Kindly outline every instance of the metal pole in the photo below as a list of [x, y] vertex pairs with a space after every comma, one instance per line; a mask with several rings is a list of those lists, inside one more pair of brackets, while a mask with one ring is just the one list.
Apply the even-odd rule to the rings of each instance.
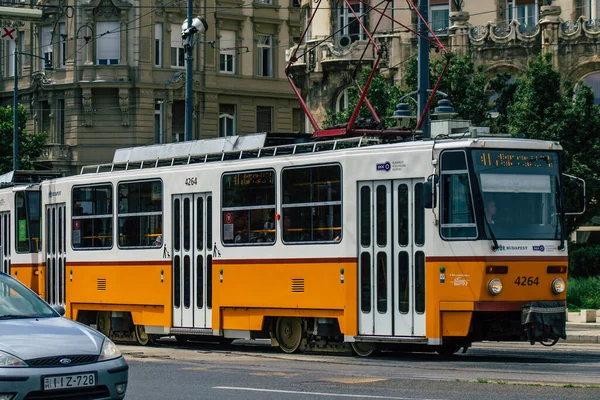
[[19, 140], [18, 136], [19, 128], [18, 101], [18, 54], [16, 50], [16, 43], [15, 41], [14, 62], [14, 82], [13, 105], [13, 169], [14, 171], [18, 170], [19, 166], [18, 156]]
[[[418, 110], [417, 115], [421, 115], [426, 108], [429, 85], [429, 42], [425, 39], [430, 35], [426, 25], [428, 18], [428, 0], [419, 0], [419, 11], [422, 17], [419, 19], [418, 30], [420, 35], [418, 41]], [[430, 122], [429, 113], [428, 113], [421, 127], [423, 134], [423, 138], [430, 138]]]
[[[192, 141], [192, 133], [193, 101], [193, 68], [192, 70], [193, 56], [192, 52], [193, 48], [192, 43], [193, 35], [188, 35], [186, 39], [188, 43], [184, 44], [184, 48], [186, 55], [186, 89], [185, 112], [185, 141]], [[188, 10], [187, 15], [188, 28], [191, 33], [193, 18], [192, 12], [193, 12], [192, 6], [193, 0], [188, 0]]]

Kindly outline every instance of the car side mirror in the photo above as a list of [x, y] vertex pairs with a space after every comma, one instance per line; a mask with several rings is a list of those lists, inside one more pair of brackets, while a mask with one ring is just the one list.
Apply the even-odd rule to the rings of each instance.
[[51, 305], [51, 306], [60, 316], [64, 316], [66, 311], [65, 312], [65, 308], [61, 305]]
[[426, 209], [431, 209], [437, 206], [436, 202], [437, 194], [437, 185], [438, 179], [437, 175], [431, 174], [423, 185], [422, 197], [423, 199], [423, 207]]
[[582, 179], [571, 175], [563, 174], [563, 184], [562, 191], [563, 189], [564, 209], [565, 215], [579, 215], [585, 213], [585, 181]]

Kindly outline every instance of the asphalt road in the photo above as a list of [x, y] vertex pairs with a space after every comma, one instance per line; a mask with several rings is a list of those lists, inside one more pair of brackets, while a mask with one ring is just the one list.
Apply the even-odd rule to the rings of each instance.
[[167, 341], [167, 345], [155, 347], [120, 346], [130, 366], [130, 378], [127, 400], [177, 399], [357, 399], [413, 399], [425, 400], [478, 399], [540, 399], [547, 400], [600, 399], [600, 348], [594, 344], [559, 344], [551, 348], [521, 344], [477, 344], [466, 353], [445, 361], [435, 354], [419, 353], [385, 353], [369, 358], [335, 355], [299, 354], [287, 355], [266, 346], [191, 344], [183, 347]]

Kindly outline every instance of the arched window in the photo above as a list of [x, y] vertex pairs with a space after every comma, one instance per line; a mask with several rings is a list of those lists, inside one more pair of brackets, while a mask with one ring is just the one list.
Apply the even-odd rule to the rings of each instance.
[[583, 82], [591, 87], [594, 93], [594, 102], [596, 105], [600, 105], [600, 72], [595, 72], [591, 74], [584, 77]]
[[338, 112], [346, 110], [348, 107], [348, 88], [345, 89], [339, 93], [335, 103], [335, 111]]

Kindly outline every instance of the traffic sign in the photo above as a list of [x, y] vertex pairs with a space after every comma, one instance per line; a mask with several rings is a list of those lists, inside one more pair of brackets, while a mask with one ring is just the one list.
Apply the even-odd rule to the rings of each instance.
[[5, 40], [15, 40], [17, 36], [17, 28], [3, 27], [1, 28], [0, 29], [0, 39]]

